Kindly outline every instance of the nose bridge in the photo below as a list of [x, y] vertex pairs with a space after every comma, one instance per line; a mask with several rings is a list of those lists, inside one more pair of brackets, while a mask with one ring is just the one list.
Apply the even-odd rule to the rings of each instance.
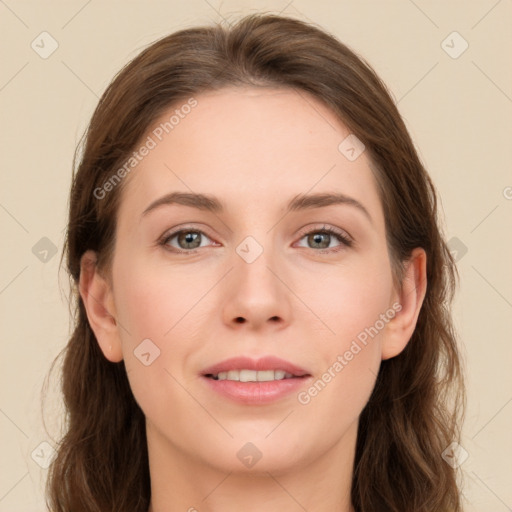
[[270, 320], [284, 322], [289, 321], [289, 299], [286, 293], [286, 288], [276, 276], [282, 267], [279, 255], [280, 251], [278, 247], [274, 247], [273, 232], [267, 233], [262, 229], [257, 234], [247, 235], [235, 248], [233, 263], [234, 268], [231, 273], [229, 298], [225, 306], [225, 320], [229, 323], [249, 323], [254, 327], [262, 324]]
[[276, 260], [279, 254], [279, 249], [273, 246], [272, 233], [267, 234], [263, 232], [256, 235], [248, 235], [236, 246], [235, 251], [237, 255], [235, 259], [235, 277], [238, 284], [242, 287], [250, 287], [251, 293], [257, 295], [258, 293], [267, 294], [271, 292], [277, 292], [277, 285], [275, 276], [271, 270], [280, 264]]

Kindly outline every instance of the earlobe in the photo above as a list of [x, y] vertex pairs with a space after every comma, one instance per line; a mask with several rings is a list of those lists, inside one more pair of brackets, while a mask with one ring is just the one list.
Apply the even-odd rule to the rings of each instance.
[[86, 310], [89, 323], [94, 333], [100, 347], [105, 357], [112, 362], [118, 362], [123, 359], [121, 341], [119, 335], [119, 329], [116, 320], [116, 315], [112, 292], [110, 283], [99, 272], [96, 263], [96, 254], [92, 251], [88, 251], [81, 257], [81, 265], [79, 287], [79, 291]]
[[417, 248], [412, 251], [411, 256], [406, 265], [401, 288], [397, 295], [397, 301], [400, 305], [394, 318], [390, 321], [386, 327], [386, 331], [382, 345], [382, 359], [389, 359], [398, 355], [404, 350], [414, 332], [426, 292], [427, 287], [426, 264], [426, 254], [423, 248]]

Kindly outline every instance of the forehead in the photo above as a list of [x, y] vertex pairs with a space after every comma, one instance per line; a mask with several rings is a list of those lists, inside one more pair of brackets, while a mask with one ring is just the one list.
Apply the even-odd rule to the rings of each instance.
[[350, 134], [346, 126], [321, 102], [304, 91], [285, 89], [255, 88], [228, 88], [201, 94], [172, 106], [148, 129], [143, 141], [151, 141], [152, 148], [140, 161], [128, 177], [121, 206], [129, 202], [130, 209], [142, 212], [147, 204], [162, 194], [176, 190], [208, 193], [219, 197], [235, 208], [259, 208], [272, 202], [281, 206], [294, 195], [311, 192], [338, 191], [368, 202], [379, 202], [375, 183], [368, 159], [364, 151], [356, 160], [349, 160], [343, 150], [343, 143]]

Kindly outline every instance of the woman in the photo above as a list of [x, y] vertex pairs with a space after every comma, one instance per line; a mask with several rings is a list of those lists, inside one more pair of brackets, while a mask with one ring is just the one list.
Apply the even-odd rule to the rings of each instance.
[[77, 510], [139, 512], [263, 510], [436, 512], [462, 510], [454, 469], [442, 459], [442, 452], [458, 438], [464, 394], [459, 357], [448, 306], [455, 286], [456, 270], [437, 223], [436, 193], [388, 91], [370, 67], [339, 41], [319, 29], [291, 18], [252, 14], [227, 30], [220, 26], [183, 30], [154, 43], [124, 68], [104, 93], [91, 121], [72, 186], [66, 253], [77, 305], [75, 330], [64, 352], [63, 389], [69, 422], [48, 478], [49, 508], [55, 512]]

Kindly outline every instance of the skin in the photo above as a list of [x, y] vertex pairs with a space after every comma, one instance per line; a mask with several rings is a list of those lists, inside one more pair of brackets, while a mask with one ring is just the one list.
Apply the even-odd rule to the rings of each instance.
[[[118, 215], [117, 236], [110, 273], [104, 274], [95, 267], [95, 254], [89, 251], [83, 256], [80, 290], [92, 328], [106, 358], [114, 362], [124, 359], [132, 391], [146, 418], [152, 493], [150, 512], [193, 511], [352, 511], [350, 492], [358, 419], [373, 389], [381, 360], [398, 355], [405, 347], [414, 330], [426, 289], [425, 252], [420, 248], [412, 252], [400, 290], [394, 287], [386, 241], [383, 211], [366, 152], [351, 162], [337, 148], [350, 131], [325, 106], [305, 93], [282, 89], [229, 88], [196, 96], [198, 104], [127, 176]], [[295, 393], [268, 405], [241, 405], [217, 394], [206, 386], [199, 374], [208, 366], [231, 357], [275, 355], [304, 368], [312, 375], [304, 390], [325, 373], [365, 328], [371, 326], [395, 304], [402, 308], [308, 404], [300, 404]], [[338, 191], [359, 201], [368, 211], [371, 221], [357, 208], [346, 203], [284, 214], [287, 202], [297, 194]], [[224, 205], [224, 213], [214, 213], [182, 205], [165, 205], [141, 215], [151, 202], [172, 191], [199, 192], [217, 196]], [[321, 232], [324, 225], [347, 232], [354, 241], [352, 248], [327, 235], [324, 239], [332, 252], [326, 253], [302, 231]], [[202, 230], [201, 247], [193, 251], [175, 237], [164, 246], [157, 241], [172, 228]], [[235, 250], [247, 236], [252, 236], [264, 250], [254, 262], [248, 264]], [[147, 367], [134, 355], [134, 350], [147, 337], [160, 349], [160, 355]], [[252, 468], [246, 468], [235, 454], [248, 442], [254, 443], [263, 456]], [[170, 118], [174, 105], [154, 126]]]

